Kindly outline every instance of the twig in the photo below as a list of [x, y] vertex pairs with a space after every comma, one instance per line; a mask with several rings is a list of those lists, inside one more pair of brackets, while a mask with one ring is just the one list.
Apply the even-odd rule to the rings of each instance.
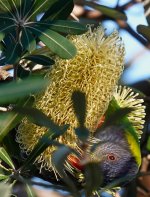
[[72, 18], [78, 22], [79, 22], [79, 18], [77, 17], [76, 16], [73, 12], [69, 15], [72, 17]]
[[129, 24], [124, 21], [120, 20], [117, 21], [120, 27], [125, 30], [136, 39], [143, 45], [147, 48], [150, 49], [150, 43], [143, 38], [137, 33], [133, 30]]
[[133, 0], [131, 1], [130, 1], [119, 7], [118, 6], [118, 10], [122, 11], [126, 10], [132, 6], [138, 3], [138, 1]]
[[13, 69], [13, 65], [9, 64], [11, 65], [6, 65], [1, 67], [2, 70], [7, 70], [5, 71], [12, 69]]
[[17, 79], [17, 74], [18, 64], [14, 64], [13, 67], [14, 69], [14, 73], [13, 78], [15, 82]]
[[120, 8], [119, 7], [119, 4], [120, 0], [117, 0], [116, 5], [116, 9]]

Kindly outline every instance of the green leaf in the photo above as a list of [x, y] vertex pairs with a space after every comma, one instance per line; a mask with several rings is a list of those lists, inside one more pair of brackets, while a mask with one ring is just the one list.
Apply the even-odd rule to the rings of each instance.
[[18, 11], [17, 16], [17, 18], [19, 18], [23, 19], [25, 17], [26, 11], [28, 11], [30, 8], [33, 2], [33, 0], [28, 1], [30, 0], [13, 0], [15, 4]]
[[35, 39], [31, 33], [30, 32], [30, 31], [25, 28], [23, 28], [22, 31], [21, 43], [22, 43], [24, 50], [26, 50], [30, 52], [31, 52], [36, 49], [36, 43]]
[[150, 151], [150, 136], [148, 136], [148, 138], [146, 146], [147, 150]]
[[12, 82], [8, 84], [2, 85], [0, 87], [0, 103], [10, 103], [19, 98], [22, 98], [29, 95], [29, 94], [38, 92], [44, 88], [45, 88], [48, 83], [48, 81], [42, 77], [40, 76], [30, 76], [32, 77], [27, 77], [29, 78], [22, 81], [18, 81], [16, 84], [16, 82]]
[[22, 50], [22, 48], [20, 44], [18, 43], [16, 43], [14, 47], [14, 45], [10, 45], [10, 47], [7, 46], [7, 49], [5, 54], [6, 56], [6, 64], [14, 64], [19, 61], [21, 56]]
[[39, 13], [43, 13], [44, 12], [51, 6], [52, 6], [55, 1], [54, 2], [50, 0], [44, 0], [46, 1], [40, 0], [34, 0], [34, 2], [29, 10], [27, 14], [28, 16], [26, 20], [29, 21], [31, 19], [35, 19], [35, 18]]
[[58, 146], [59, 144], [58, 142], [53, 139], [55, 139], [61, 135], [63, 135], [66, 130], [68, 129], [68, 125], [67, 125], [63, 126], [64, 127], [57, 129], [59, 130], [53, 130], [49, 129], [39, 140], [37, 144], [35, 146], [26, 160], [21, 168], [21, 171], [25, 170], [23, 169], [28, 169], [30, 164], [34, 164], [33, 163], [38, 156], [49, 146], [53, 145], [54, 146]]
[[21, 0], [8, 0], [8, 2], [11, 8], [11, 13], [12, 13], [17, 17], [15, 18], [20, 18], [20, 13], [19, 8], [21, 8], [21, 4], [20, 6]]
[[7, 13], [11, 15], [13, 19], [14, 18], [16, 17], [13, 15], [12, 9], [8, 1], [6, 0], [0, 0], [0, 6], [1, 4], [0, 9], [2, 13]]
[[0, 159], [2, 160], [7, 164], [13, 169], [15, 169], [15, 167], [11, 159], [6, 151], [3, 147], [0, 147]]
[[72, 95], [72, 100], [73, 104], [74, 112], [78, 120], [80, 126], [84, 126], [84, 124], [86, 116], [86, 98], [85, 93], [78, 91], [74, 91]]
[[89, 130], [84, 126], [86, 115], [86, 100], [85, 93], [78, 91], [74, 91], [72, 95], [72, 99], [74, 111], [79, 123], [79, 127], [75, 129], [76, 134], [80, 140], [85, 141], [89, 136]]
[[144, 9], [145, 11], [144, 12], [148, 23], [150, 26], [150, 15], [149, 11], [150, 7], [150, 2], [145, 0], [143, 0]]
[[104, 124], [109, 125], [118, 124], [118, 125], [122, 123], [121, 121], [125, 121], [123, 120], [126, 119], [128, 114], [132, 112], [134, 110], [130, 108], [114, 108], [117, 107], [112, 104], [114, 104], [112, 100], [111, 102], [107, 112], [106, 113], [105, 121]]
[[6, 34], [4, 40], [3, 41], [5, 45], [5, 48], [4, 53], [7, 49], [8, 48], [12, 45], [14, 46], [16, 43], [15, 41], [16, 35], [14, 31], [10, 32], [8, 33], [10, 34]]
[[22, 157], [22, 153], [20, 149], [19, 144], [15, 141], [16, 137], [15, 135], [15, 131], [13, 130], [14, 131], [7, 133], [9, 134], [5, 136], [3, 140], [3, 145], [11, 157], [14, 158], [18, 165], [23, 161], [24, 161], [24, 158]]
[[54, 60], [53, 60], [48, 57], [44, 55], [28, 55], [30, 56], [26, 56], [22, 59], [26, 59], [34, 62], [38, 64], [45, 65], [46, 66], [47, 65], [51, 65], [55, 63]]
[[26, 183], [26, 190], [28, 197], [36, 197], [36, 195], [32, 188], [32, 186], [30, 186], [30, 185]]
[[3, 180], [8, 179], [10, 177], [6, 175], [0, 173], [0, 181]]
[[67, 19], [71, 12], [72, 12], [74, 5], [73, 0], [56, 0], [52, 2], [56, 2], [51, 6], [50, 7], [47, 11], [46, 11], [41, 20], [50, 19], [50, 20], [63, 19]]
[[87, 2], [86, 0], [85, 4], [95, 9], [100, 11], [101, 12], [105, 15], [114, 19], [128, 20], [127, 19], [127, 15], [126, 17], [125, 13], [119, 11], [112, 8], [110, 8], [106, 6], [100, 5], [93, 2]]
[[11, 185], [4, 183], [0, 183], [0, 196], [5, 197], [10, 197], [11, 195]]
[[13, 22], [8, 21], [6, 24], [2, 24], [0, 27], [0, 32], [8, 33], [9, 32], [12, 30], [14, 30], [16, 26], [16, 24], [11, 23]]
[[[120, 108], [120, 107], [114, 97], [109, 104], [108, 108], [105, 114], [105, 121], [101, 127], [100, 128], [101, 129], [102, 129], [111, 125], [115, 125], [120, 126], [125, 129], [122, 130], [127, 130], [134, 138], [137, 142], [139, 145], [139, 142], [136, 131], [135, 130], [131, 123], [128, 119], [127, 115], [133, 111], [133, 109], [131, 108]], [[99, 127], [98, 129], [99, 131]]]
[[40, 48], [35, 49], [37, 50], [32, 51], [32, 53], [30, 54], [35, 55], [47, 55], [47, 56], [51, 54], [52, 53], [50, 49], [46, 46], [44, 46]]
[[[16, 112], [15, 113], [12, 111], [8, 111], [10, 112], [6, 112], [2, 114], [1, 113], [0, 120], [0, 143], [3, 139], [9, 132], [10, 131], [21, 121], [22, 117], [21, 115]], [[21, 106], [30, 106], [32, 105], [34, 100], [33, 97], [29, 97], [29, 98], [25, 100], [25, 99], [18, 102], [18, 105]]]
[[89, 130], [85, 127], [77, 127], [79, 128], [75, 128], [75, 132], [78, 137], [81, 141], [86, 141], [88, 139], [89, 135]]
[[6, 52], [6, 64], [14, 64], [18, 62], [19, 62], [20, 58], [21, 58], [22, 48], [20, 44], [18, 43], [16, 43], [15, 46], [11, 45]]
[[[52, 133], [50, 134], [56, 134], [53, 137], [55, 136], [56, 139], [56, 136], [62, 135], [65, 130], [69, 127], [69, 125], [65, 125], [61, 127], [56, 124], [47, 116], [41, 111], [35, 108], [20, 106], [15, 106], [13, 109], [13, 111], [17, 112], [23, 115], [26, 115], [30, 120], [31, 121], [36, 124], [40, 126], [43, 126], [51, 130]], [[50, 132], [49, 130], [48, 134], [48, 136]]]
[[37, 35], [42, 42], [48, 47], [50, 48], [52, 52], [56, 53], [58, 55], [62, 58], [64, 58], [68, 59], [73, 58], [76, 54], [76, 49], [74, 45], [67, 39], [59, 34], [53, 31], [46, 28], [40, 27], [37, 28], [33, 26], [34, 27], [29, 26], [28, 27], [33, 33]]
[[20, 9], [21, 7], [20, 11], [20, 15], [23, 17], [21, 18], [24, 18], [31, 8], [34, 2], [33, 0], [28, 1], [30, 0], [21, 0], [21, 1], [20, 5], [21, 3]]
[[1, 23], [5, 25], [8, 21], [9, 22], [14, 23], [15, 21], [16, 20], [9, 15], [10, 14], [2, 13], [4, 14], [0, 13], [0, 19]]
[[139, 33], [143, 36], [150, 42], [150, 26], [140, 25], [138, 25], [137, 28], [138, 33]]
[[2, 32], [0, 32], [0, 41], [2, 41], [5, 36], [6, 35]]
[[41, 111], [40, 110], [35, 108], [25, 107], [15, 106], [13, 109], [13, 111], [17, 112], [23, 115], [25, 115], [29, 118], [31, 119], [29, 120], [36, 124], [40, 126], [45, 126], [43, 127], [49, 128], [53, 131], [56, 131], [57, 133], [57, 130], [60, 130], [60, 127], [57, 125], [47, 116]]
[[62, 181], [68, 186], [68, 190], [72, 193], [74, 197], [81, 197], [81, 196], [78, 190], [73, 182], [67, 175], [64, 170], [65, 170], [65, 169], [64, 165], [67, 159], [67, 156], [73, 152], [73, 150], [72, 149], [68, 147], [63, 145], [64, 146], [62, 146], [55, 151], [54, 152], [52, 155], [52, 163], [55, 168], [55, 169], [62, 178]]
[[72, 153], [72, 149], [71, 148], [64, 145], [62, 146], [55, 151], [54, 152], [52, 156], [52, 162], [55, 167], [55, 168], [60, 175], [64, 175], [64, 170], [65, 166], [64, 168], [65, 161], [66, 161], [68, 156]]
[[78, 22], [66, 20], [54, 20], [56, 21], [40, 22], [33, 22], [33, 24], [35, 24], [38, 28], [38, 26], [40, 27], [41, 26], [46, 27], [54, 31], [55, 31], [68, 34], [73, 34], [77, 35], [85, 33], [88, 29], [82, 24], [81, 24]]
[[[4, 44], [1, 42], [0, 43], [0, 49], [1, 51], [5, 50]], [[1, 64], [0, 62], [0, 65], [4, 65], [5, 64]], [[1, 55], [3, 56], [2, 53]], [[1, 63], [1, 58], [0, 61]]]
[[85, 191], [87, 195], [87, 196], [91, 196], [93, 191], [99, 190], [102, 183], [102, 179], [103, 180], [99, 164], [97, 163], [89, 163], [85, 165], [85, 170], [84, 174], [85, 178]]
[[25, 69], [20, 65], [19, 64], [17, 71], [17, 77], [22, 78], [20, 79], [25, 79], [26, 78], [30, 75], [30, 71]]

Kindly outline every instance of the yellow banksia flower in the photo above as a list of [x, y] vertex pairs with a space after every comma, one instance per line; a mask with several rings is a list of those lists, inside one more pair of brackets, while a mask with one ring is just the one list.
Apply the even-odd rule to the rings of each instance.
[[140, 138], [142, 133], [142, 130], [144, 126], [144, 119], [146, 114], [145, 113], [145, 106], [143, 104], [144, 100], [139, 98], [138, 99], [139, 93], [134, 93], [132, 89], [128, 87], [118, 86], [115, 93], [114, 92], [114, 97], [116, 100], [119, 106], [122, 108], [128, 107], [133, 109], [133, 111], [127, 115], [129, 120], [132, 124], [135, 129], [136, 132], [138, 137]]
[[[76, 149], [77, 147], [77, 138], [74, 132], [74, 128], [78, 126], [78, 122], [73, 110], [71, 98], [72, 94], [75, 90], [79, 90], [85, 93], [87, 101], [87, 114], [85, 122], [85, 126], [92, 132], [94, 132], [101, 117], [105, 112], [113, 95], [117, 85], [118, 81], [123, 70], [124, 54], [124, 46], [120, 37], [119, 36], [117, 30], [108, 36], [105, 35], [105, 31], [101, 26], [92, 31], [90, 27], [88, 32], [82, 35], [74, 36], [70, 37], [70, 39], [77, 49], [77, 55], [73, 59], [67, 60], [56, 58], [55, 64], [46, 76], [50, 79], [50, 83], [46, 90], [40, 96], [36, 97], [35, 107], [41, 110], [55, 122], [60, 125], [69, 124], [71, 125], [64, 135], [58, 138], [58, 141]], [[38, 126], [33, 124], [26, 119], [24, 119], [18, 130], [17, 136], [17, 140], [21, 145], [22, 150], [26, 151], [27, 153], [31, 151], [38, 140], [47, 130], [43, 127]], [[42, 162], [42, 166], [51, 169], [51, 153], [54, 151], [55, 147], [48, 147], [41, 155], [38, 159], [38, 162]]]

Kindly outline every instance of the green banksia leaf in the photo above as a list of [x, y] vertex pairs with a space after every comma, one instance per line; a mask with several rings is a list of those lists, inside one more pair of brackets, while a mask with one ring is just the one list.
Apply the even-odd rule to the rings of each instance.
[[63, 145], [64, 146], [62, 146], [58, 149], [55, 151], [54, 152], [52, 156], [52, 160], [53, 166], [55, 166], [56, 171], [60, 174], [60, 176], [64, 174], [64, 165], [68, 155], [72, 153], [72, 149], [68, 147]]
[[50, 20], [63, 19], [67, 19], [71, 12], [72, 12], [74, 5], [73, 0], [56, 0], [52, 2], [56, 2], [46, 11], [41, 20], [50, 19]]
[[13, 46], [12, 44], [8, 49], [8, 45], [7, 47], [6, 54], [5, 52], [6, 58], [6, 63], [9, 64], [16, 64], [14, 63], [19, 62], [20, 58], [21, 58], [22, 48], [20, 44], [18, 43], [17, 43]]
[[126, 17], [125, 13], [119, 11], [112, 8], [106, 7], [108, 6], [99, 5], [95, 3], [91, 2], [86, 2], [86, 6], [87, 5], [95, 9], [100, 11], [101, 12], [105, 15], [114, 19], [128, 20], [127, 19], [127, 15]]
[[113, 98], [109, 105], [108, 109], [107, 110], [106, 115], [105, 124], [109, 125], [118, 124], [126, 117], [127, 117], [127, 115], [134, 109], [130, 108], [120, 108], [116, 100]]
[[150, 1], [142, 0], [142, 2], [144, 6], [144, 12], [148, 23], [150, 26], [150, 15], [149, 11], [150, 7]]
[[22, 6], [20, 6], [21, 10], [21, 16], [26, 16], [24, 15], [29, 14], [29, 12], [33, 5], [34, 1], [24, 0], [22, 1], [20, 1], [20, 2]]
[[39, 64], [47, 66], [47, 65], [51, 66], [50, 65], [54, 64], [54, 60], [53, 60], [48, 57], [44, 55], [28, 55], [30, 56], [25, 56], [24, 59], [26, 59], [36, 63]]
[[52, 162], [54, 167], [56, 171], [63, 179], [63, 180], [68, 187], [69, 191], [73, 194], [74, 197], [81, 197], [80, 192], [79, 194], [78, 190], [72, 180], [67, 175], [64, 170], [65, 169], [64, 165], [66, 161], [67, 157], [70, 153], [72, 153], [73, 150], [72, 149], [68, 147], [63, 145], [64, 146], [62, 146], [55, 151], [54, 152], [52, 156]]
[[11, 9], [12, 10], [10, 5], [8, 1], [6, 0], [0, 0], [1, 6], [0, 11], [1, 9], [2, 14], [3, 12], [7, 12], [11, 13]]
[[15, 169], [15, 167], [10, 157], [6, 151], [3, 147], [0, 147], [0, 159], [2, 160], [7, 164], [13, 169]]
[[85, 93], [78, 91], [74, 91], [72, 95], [72, 99], [74, 111], [78, 119], [79, 124], [80, 126], [84, 126], [84, 124], [86, 116], [86, 100]]
[[146, 147], [149, 152], [150, 150], [150, 135], [148, 138]]
[[57, 130], [60, 130], [60, 127], [58, 126], [48, 117], [41, 111], [35, 108], [24, 107], [20, 107], [20, 106], [18, 107], [14, 107], [14, 109], [13, 110], [21, 114], [28, 116], [31, 121], [36, 124], [40, 126], [44, 126], [51, 129], [52, 131], [56, 131], [57, 133]]
[[140, 25], [137, 26], [137, 31], [142, 35], [150, 42], [150, 26]]
[[46, 11], [49, 6], [53, 6], [51, 5], [55, 2], [49, 0], [41, 1], [43, 0], [39, 0], [37, 1], [33, 1], [31, 8], [29, 10], [28, 14], [28, 18], [26, 20], [36, 19], [35, 18], [36, 16], [41, 13], [45, 11]]
[[85, 165], [85, 170], [84, 174], [85, 178], [85, 191], [87, 195], [87, 196], [91, 196], [93, 191], [99, 190], [102, 183], [102, 179], [103, 180], [99, 164], [97, 163], [89, 163]]
[[79, 128], [75, 128], [75, 132], [78, 137], [81, 141], [86, 141], [88, 139], [89, 135], [89, 130], [85, 127], [77, 127]]
[[48, 81], [42, 77], [40, 76], [32, 76], [27, 79], [23, 81], [16, 82], [12, 82], [8, 84], [4, 85], [1, 85], [0, 90], [0, 103], [8, 103], [12, 102], [17, 99], [20, 98], [22, 98], [29, 95], [29, 94], [37, 92], [39, 93], [40, 90], [44, 88], [45, 88], [48, 83]]
[[124, 132], [126, 130], [133, 136], [137, 143], [139, 143], [138, 136], [134, 128], [128, 118], [127, 115], [133, 111], [133, 109], [131, 108], [120, 108], [120, 107], [116, 101], [117, 100], [113, 99], [112, 100], [109, 105], [108, 109], [106, 113], [106, 117], [105, 122], [101, 128], [102, 130], [105, 126], [106, 127], [110, 125], [116, 125], [120, 126], [124, 128]]
[[20, 65], [19, 64], [17, 71], [17, 77], [21, 78], [22, 79], [23, 79], [29, 76], [30, 75], [30, 71], [25, 69]]
[[16, 26], [16, 25], [11, 22], [13, 21], [7, 21], [6, 23], [1, 25], [0, 28], [0, 32], [7, 33], [14, 29]]
[[0, 173], [0, 181], [3, 180], [10, 178], [8, 177], [10, 176], [6, 175]]
[[41, 26], [46, 27], [54, 31], [55, 31], [68, 34], [76, 35], [84, 33], [88, 30], [86, 27], [78, 22], [73, 21], [69, 20], [63, 21], [65, 20], [57, 20], [53, 21], [45, 21], [32, 23], [35, 24], [38, 28], [38, 26], [40, 27]]
[[52, 52], [56, 53], [58, 55], [62, 58], [64, 58], [68, 59], [73, 58], [76, 54], [76, 49], [74, 45], [67, 39], [59, 34], [51, 30], [46, 28], [40, 27], [37, 28], [33, 26], [34, 27], [29, 26], [31, 27], [28, 27], [35, 35], [39, 37], [39, 38], [46, 46], [50, 48]]
[[24, 50], [28, 50], [30, 53], [34, 50], [36, 49], [36, 43], [35, 39], [30, 31], [25, 28], [23, 28], [22, 33], [21, 42]]
[[79, 91], [74, 91], [72, 95], [72, 98], [73, 106], [75, 114], [77, 117], [79, 123], [79, 127], [77, 128], [75, 128], [76, 135], [78, 136], [80, 140], [85, 141], [89, 136], [89, 130], [84, 126], [86, 115], [86, 98], [84, 93]]
[[28, 197], [36, 197], [36, 195], [34, 191], [33, 190], [32, 186], [27, 183], [26, 184], [26, 190]]
[[[10, 112], [6, 112], [2, 114], [1, 113], [0, 120], [0, 143], [3, 139], [9, 132], [10, 131], [21, 121], [22, 117], [18, 112], [8, 111]], [[21, 106], [30, 106], [32, 105], [34, 100], [33, 97], [29, 97], [29, 98], [18, 101], [18, 105]]]
[[3, 40], [3, 39], [5, 35], [3, 32], [0, 32], [0, 41]]

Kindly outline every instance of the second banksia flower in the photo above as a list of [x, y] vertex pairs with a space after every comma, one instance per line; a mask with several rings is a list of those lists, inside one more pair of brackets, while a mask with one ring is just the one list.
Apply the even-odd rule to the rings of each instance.
[[[95, 131], [101, 117], [104, 115], [116, 89], [118, 81], [123, 70], [124, 52], [124, 46], [119, 36], [117, 30], [108, 36], [105, 35], [105, 31], [101, 26], [92, 31], [90, 27], [88, 32], [82, 35], [76, 36], [72, 36], [70, 39], [75, 45], [77, 49], [77, 55], [73, 59], [65, 60], [57, 58], [55, 64], [48, 73], [46, 77], [50, 79], [50, 83], [46, 90], [41, 95], [36, 97], [34, 108], [35, 107], [41, 110], [56, 123], [60, 125], [70, 124], [68, 131], [62, 136], [58, 138], [58, 141], [76, 149], [78, 143], [77, 138], [74, 132], [74, 128], [78, 126], [78, 122], [73, 109], [71, 99], [71, 95], [75, 90], [79, 90], [85, 93], [87, 100], [87, 113], [85, 125], [90, 131], [91, 133]], [[29, 154], [40, 137], [47, 131], [45, 127], [40, 127], [30, 122], [25, 118], [19, 127], [17, 134], [17, 140], [20, 144], [22, 150]], [[41, 163], [41, 167], [52, 169], [51, 159], [51, 155], [55, 148], [56, 147], [48, 147], [37, 160], [37, 161]]]

